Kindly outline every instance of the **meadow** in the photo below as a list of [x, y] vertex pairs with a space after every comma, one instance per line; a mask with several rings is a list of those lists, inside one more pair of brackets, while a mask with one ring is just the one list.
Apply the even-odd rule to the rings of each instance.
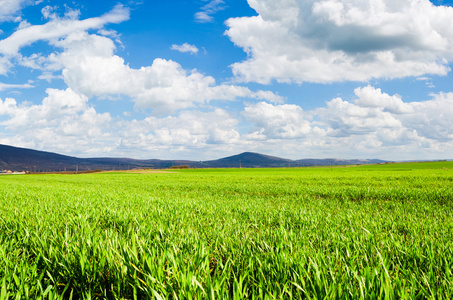
[[166, 173], [105, 173], [70, 175], [25, 175], [0, 177], [0, 299], [299, 299], [453, 299], [453, 162], [431, 163], [325, 168], [253, 169], [210, 169], [182, 170]]

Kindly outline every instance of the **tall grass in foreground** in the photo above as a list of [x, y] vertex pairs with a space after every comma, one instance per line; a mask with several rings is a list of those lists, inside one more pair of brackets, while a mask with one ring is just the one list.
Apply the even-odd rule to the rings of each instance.
[[199, 170], [187, 170], [169, 174], [129, 174], [41, 175], [0, 178], [0, 299], [94, 299], [98, 298], [119, 299], [318, 299], [324, 298], [357, 299], [427, 299], [448, 299], [453, 297], [453, 174], [452, 169], [384, 171], [361, 168], [337, 169]]

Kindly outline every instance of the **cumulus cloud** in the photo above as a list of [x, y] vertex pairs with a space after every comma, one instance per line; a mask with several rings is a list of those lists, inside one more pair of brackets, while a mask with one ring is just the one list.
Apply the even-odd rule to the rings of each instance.
[[420, 152], [429, 155], [445, 155], [445, 151], [453, 146], [453, 120], [449, 117], [453, 112], [453, 93], [432, 94], [431, 99], [418, 102], [404, 102], [399, 95], [390, 95], [373, 86], [368, 86], [355, 89], [356, 100], [352, 101], [346, 101], [340, 98], [336, 98], [326, 103], [325, 107], [304, 112], [300, 106], [291, 104], [277, 105], [262, 102], [246, 105], [242, 114], [252, 126], [248, 134], [243, 134], [242, 138], [247, 140], [254, 141], [258, 149], [268, 149], [275, 152], [275, 147], [284, 147], [286, 152], [295, 155], [297, 151], [303, 151], [307, 155], [314, 155], [319, 157], [319, 153], [323, 153], [327, 156], [346, 157], [364, 157], [364, 153], [372, 154], [380, 156], [385, 155], [391, 159], [407, 159], [420, 158]]
[[246, 97], [258, 99], [265, 99], [271, 101], [278, 101], [282, 98], [268, 91], [252, 91], [246, 87], [224, 84], [217, 85], [213, 77], [204, 75], [195, 70], [188, 71], [175, 61], [156, 58], [152, 65], [135, 69], [129, 67], [122, 58], [114, 54], [115, 45], [109, 38], [85, 33], [77, 33], [69, 36], [65, 39], [59, 41], [54, 44], [64, 49], [62, 53], [51, 58], [53, 62], [61, 65], [63, 77], [67, 85], [76, 91], [90, 97], [96, 96], [103, 97], [121, 94], [130, 97], [138, 108], [145, 109], [151, 109], [156, 113], [166, 113], [206, 103], [212, 100], [234, 100], [239, 97]]
[[213, 21], [213, 15], [219, 11], [224, 9], [224, 5], [223, 7], [224, 1], [222, 0], [210, 0], [209, 3], [202, 7], [201, 10], [194, 15], [196, 21], [200, 23], [208, 23]]
[[161, 118], [155, 117], [148, 117], [141, 121], [133, 121], [127, 124], [123, 133], [123, 139], [130, 145], [137, 145], [141, 148], [146, 149], [153, 149], [157, 147], [180, 146], [186, 149], [203, 147], [209, 144], [233, 144], [239, 142], [241, 136], [234, 127], [238, 124], [238, 120], [229, 115], [229, 113], [222, 109], [217, 109], [208, 112], [192, 111], [184, 111], [175, 116], [170, 116]]
[[92, 155], [123, 156], [133, 153], [134, 157], [149, 158], [169, 158], [204, 152], [203, 158], [215, 158], [225, 154], [249, 150], [295, 158], [318, 157], [357, 157], [362, 158], [379, 157], [387, 159], [420, 159], [422, 154], [441, 159], [453, 145], [453, 93], [433, 94], [430, 99], [418, 102], [404, 102], [399, 95], [390, 95], [371, 85], [355, 89], [356, 99], [349, 101], [338, 98], [328, 101], [324, 107], [306, 111], [294, 104], [246, 103], [241, 115], [236, 115], [219, 108], [206, 111], [184, 110], [170, 116], [149, 116], [140, 120], [132, 118], [123, 119], [119, 116], [114, 118], [108, 113], [99, 113], [89, 103], [88, 97], [69, 88], [65, 90], [48, 89], [46, 98], [39, 104], [18, 103], [14, 98], [0, 99], [0, 126], [5, 129], [0, 137], [0, 142], [10, 142], [14, 144], [76, 155], [88, 156]]
[[[320, 109], [320, 115], [332, 131], [331, 136], [344, 137], [355, 135], [367, 135], [386, 128], [401, 128], [402, 126], [401, 122], [394, 114], [384, 111], [383, 107], [364, 107], [359, 104], [351, 103], [344, 101], [340, 98], [337, 98], [330, 101], [325, 109]], [[356, 102], [360, 103], [360, 99]]]
[[74, 149], [93, 148], [99, 147], [100, 143], [104, 136], [109, 136], [109, 130], [112, 126], [112, 119], [109, 113], [98, 114], [95, 109], [87, 104], [88, 100], [85, 96], [76, 93], [69, 88], [65, 90], [51, 89], [46, 89], [47, 97], [43, 99], [42, 104], [31, 105], [24, 103], [18, 104], [14, 98], [6, 98], [3, 102], [0, 98], [0, 116], [7, 117], [0, 124], [8, 131], [19, 135], [7, 138], [7, 140], [17, 142], [17, 145], [22, 145], [26, 139], [28, 141], [27, 146], [31, 146], [43, 149], [51, 149], [65, 153], [71, 153]]
[[412, 113], [414, 110], [410, 104], [404, 103], [399, 95], [395, 95], [391, 96], [385, 93], [382, 93], [381, 89], [377, 89], [370, 86], [356, 89], [355, 94], [359, 97], [355, 104], [361, 107], [375, 107], [382, 108], [384, 112], [390, 112], [396, 114]]
[[439, 94], [432, 94], [432, 99], [427, 101], [410, 103], [414, 110], [414, 114], [408, 114], [403, 116], [402, 121], [406, 126], [414, 129], [418, 134], [431, 140], [444, 141], [451, 141], [453, 138], [453, 119], [450, 117], [453, 112], [453, 93], [441, 93]]
[[282, 139], [303, 138], [311, 131], [310, 116], [307, 117], [301, 108], [296, 105], [274, 105], [264, 102], [260, 102], [255, 104], [250, 104], [245, 107], [243, 114], [249, 122], [255, 125], [257, 130], [253, 134], [257, 137], [265, 135], [268, 138], [278, 138]]
[[196, 46], [188, 44], [189, 43], [185, 43], [181, 45], [179, 45], [173, 44], [171, 47], [172, 50], [175, 50], [183, 53], [187, 53], [194, 54], [198, 53], [199, 49]]
[[163, 117], [147, 117], [142, 120], [133, 119], [129, 121], [122, 119], [113, 119], [109, 113], [97, 113], [94, 107], [88, 105], [88, 98], [69, 89], [64, 90], [48, 89], [47, 96], [41, 104], [33, 105], [25, 103], [19, 103], [13, 98], [0, 99], [0, 116], [3, 120], [0, 125], [6, 129], [3, 133], [13, 133], [8, 136], [0, 136], [0, 142], [75, 155], [89, 156], [91, 152], [97, 156], [101, 155], [113, 156], [124, 155], [131, 156], [131, 152], [137, 157], [150, 158], [151, 153], [161, 155], [157, 158], [168, 157], [169, 153], [186, 151], [190, 149], [203, 149], [209, 146], [220, 149], [233, 147], [242, 143], [239, 132], [235, 128], [240, 122], [223, 109], [215, 109], [206, 112], [194, 111], [183, 111], [176, 115]]
[[268, 83], [274, 79], [280, 82], [313, 82], [322, 83], [342, 81], [366, 81], [373, 78], [397, 78], [430, 74], [444, 75], [451, 71], [447, 63], [453, 59], [453, 26], [450, 21], [453, 17], [453, 7], [436, 6], [427, 0], [404, 0], [400, 1], [384, 0], [371, 1], [361, 0], [325, 0], [321, 1], [307, 0], [287, 0], [283, 1], [261, 0], [250, 0], [249, 5], [257, 11], [258, 16], [229, 19], [226, 23], [229, 28], [226, 33], [233, 42], [248, 53], [248, 58], [244, 61], [233, 64], [232, 69], [238, 81]]
[[353, 103], [337, 98], [327, 103], [327, 108], [319, 108], [316, 112], [329, 128], [331, 136], [366, 136], [371, 137], [376, 141], [382, 142], [383, 145], [405, 145], [410, 141], [421, 145], [438, 144], [446, 141], [451, 142], [453, 137], [450, 133], [453, 129], [453, 121], [447, 116], [453, 112], [453, 93], [432, 94], [432, 99], [420, 102], [403, 103], [399, 96], [391, 96], [371, 86], [358, 88], [354, 91], [358, 98]]
[[[0, 105], [0, 115], [8, 115], [10, 118], [6, 121], [2, 122], [1, 125], [5, 126], [9, 129], [32, 128], [46, 127], [58, 124], [68, 125], [72, 123], [74, 117], [89, 113], [92, 108], [87, 105], [88, 98], [75, 92], [68, 88], [67, 90], [47, 89], [46, 92], [49, 95], [43, 99], [42, 104], [38, 105], [17, 104], [15, 99], [7, 98]], [[83, 132], [79, 124], [75, 124], [74, 129], [67, 128], [63, 130], [67, 133], [77, 128]], [[107, 113], [104, 117], [108, 115]]]

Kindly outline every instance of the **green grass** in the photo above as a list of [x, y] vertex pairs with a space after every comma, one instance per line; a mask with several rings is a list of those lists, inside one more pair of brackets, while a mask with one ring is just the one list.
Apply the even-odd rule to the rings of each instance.
[[361, 169], [387, 170], [401, 170], [434, 169], [453, 169], [453, 161], [435, 161], [433, 162], [417, 162], [395, 163], [390, 163], [378, 165], [367, 165], [361, 166]]
[[342, 168], [250, 169], [182, 170], [174, 173], [146, 174], [110, 173], [75, 175], [0, 176], [0, 299], [148, 299], [364, 299], [449, 299], [453, 297], [453, 171], [451, 162], [407, 165], [393, 169], [396, 164]]

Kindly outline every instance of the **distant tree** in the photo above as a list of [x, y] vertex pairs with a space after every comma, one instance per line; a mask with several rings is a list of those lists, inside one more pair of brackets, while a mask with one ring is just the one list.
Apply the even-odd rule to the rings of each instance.
[[191, 167], [188, 165], [181, 165], [177, 166], [171, 166], [170, 169], [188, 169]]

